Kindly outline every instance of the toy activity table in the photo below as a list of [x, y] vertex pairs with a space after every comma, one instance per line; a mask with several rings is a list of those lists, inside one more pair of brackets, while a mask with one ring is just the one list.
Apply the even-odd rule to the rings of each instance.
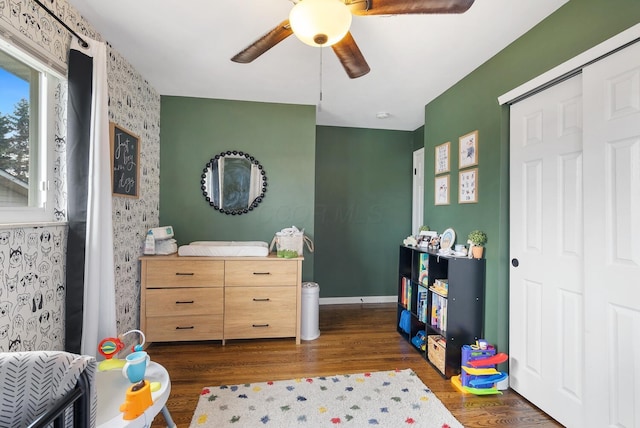
[[97, 409], [97, 428], [136, 428], [149, 427], [157, 414], [161, 412], [170, 428], [176, 427], [166, 407], [166, 403], [170, 394], [171, 386], [169, 375], [165, 368], [159, 364], [151, 361], [146, 369], [145, 380], [160, 383], [160, 388], [152, 394], [153, 404], [141, 415], [137, 419], [124, 420], [120, 407], [124, 402], [127, 389], [132, 385], [122, 374], [120, 369], [96, 371]]

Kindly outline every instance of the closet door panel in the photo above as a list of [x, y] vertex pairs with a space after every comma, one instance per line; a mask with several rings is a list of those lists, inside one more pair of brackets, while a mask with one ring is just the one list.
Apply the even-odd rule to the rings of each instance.
[[583, 240], [582, 77], [577, 76], [511, 106], [510, 167], [510, 244], [511, 258], [519, 260], [510, 270], [510, 386], [560, 422], [567, 425], [582, 419], [584, 391], [584, 361]]
[[[640, 209], [640, 43], [636, 43], [583, 69], [585, 130], [584, 147], [585, 177], [585, 273], [586, 309], [589, 316], [585, 326], [587, 340], [600, 351], [586, 354], [587, 420], [594, 426], [640, 426], [640, 347], [636, 344], [640, 334]], [[597, 372], [598, 376], [588, 375]]]

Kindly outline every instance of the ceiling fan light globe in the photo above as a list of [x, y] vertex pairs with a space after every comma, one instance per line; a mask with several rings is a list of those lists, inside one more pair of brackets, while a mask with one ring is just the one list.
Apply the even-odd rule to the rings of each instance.
[[352, 18], [351, 10], [340, 0], [302, 0], [293, 7], [289, 16], [289, 21], [293, 32], [297, 38], [306, 44], [317, 47], [322, 46], [330, 46], [340, 41], [346, 34], [349, 30]]

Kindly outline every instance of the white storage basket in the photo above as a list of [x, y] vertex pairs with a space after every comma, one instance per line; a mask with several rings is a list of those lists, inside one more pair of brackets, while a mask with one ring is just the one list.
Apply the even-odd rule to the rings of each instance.
[[272, 251], [275, 244], [278, 257], [290, 258], [303, 256], [305, 243], [310, 252], [314, 252], [314, 246], [312, 240], [308, 237], [304, 235], [304, 231], [297, 231], [293, 232], [277, 232], [272, 241], [270, 247], [270, 251]]

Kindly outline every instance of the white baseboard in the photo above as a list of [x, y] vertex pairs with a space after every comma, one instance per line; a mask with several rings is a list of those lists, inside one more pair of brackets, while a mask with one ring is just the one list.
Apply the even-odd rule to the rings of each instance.
[[353, 304], [386, 303], [393, 303], [397, 302], [397, 296], [359, 296], [351, 297], [333, 297], [319, 298], [319, 305], [348, 304]]

